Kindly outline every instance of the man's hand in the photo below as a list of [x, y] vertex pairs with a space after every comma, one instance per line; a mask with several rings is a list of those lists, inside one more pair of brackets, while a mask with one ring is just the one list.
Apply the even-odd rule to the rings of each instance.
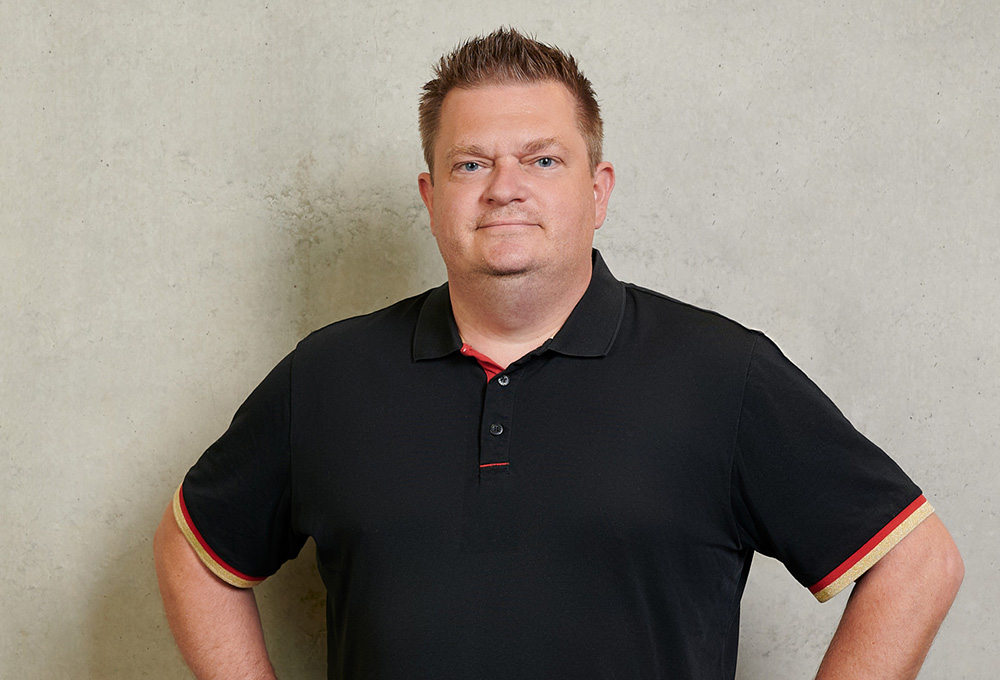
[[931, 515], [912, 531], [859, 579], [855, 585], [840, 623], [818, 672], [816, 680], [902, 680], [916, 677], [936, 633], [956, 596], [964, 575], [964, 565], [953, 539], [936, 515]]
[[199, 559], [176, 524], [171, 507], [168, 506], [154, 537], [154, 551], [158, 581], [169, 624], [184, 659], [199, 680], [221, 679], [232, 680], [273, 680], [275, 676], [266, 652], [256, 601], [252, 590], [236, 588], [222, 581], [208, 570]]

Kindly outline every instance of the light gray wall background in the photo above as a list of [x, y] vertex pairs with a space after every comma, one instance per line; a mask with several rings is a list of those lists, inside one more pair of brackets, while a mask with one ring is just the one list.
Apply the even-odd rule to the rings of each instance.
[[[177, 678], [185, 674], [162, 615], [151, 563], [151, 534], [172, 491], [201, 451], [219, 435], [248, 391], [308, 330], [436, 285], [444, 275], [415, 186], [421, 163], [415, 119], [418, 93], [436, 57], [470, 35], [511, 23], [576, 53], [603, 101], [607, 158], [617, 164], [618, 184], [598, 244], [616, 275], [713, 309], [765, 331], [833, 397], [859, 428], [885, 447], [922, 486], [962, 548], [968, 568], [964, 588], [927, 661], [924, 678], [994, 678], [1000, 665], [997, 604], [1000, 371], [1000, 128], [999, 11], [994, 0], [882, 2], [540, 1], [418, 3], [113, 1], [0, 2], [0, 400], [0, 676], [7, 678]], [[810, 678], [847, 597], [820, 606], [774, 562], [758, 560], [745, 597], [740, 678]], [[257, 590], [275, 663], [284, 678], [320, 678], [324, 664], [322, 590], [309, 550]]]

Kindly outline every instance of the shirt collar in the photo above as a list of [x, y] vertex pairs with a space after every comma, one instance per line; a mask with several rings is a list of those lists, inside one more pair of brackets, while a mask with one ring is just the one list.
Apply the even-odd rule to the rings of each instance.
[[[591, 281], [583, 296], [554, 338], [546, 343], [548, 349], [565, 355], [587, 357], [604, 356], [609, 352], [618, 333], [625, 310], [625, 286], [613, 276], [598, 251], [594, 249], [592, 255], [593, 268]], [[446, 283], [429, 292], [421, 307], [414, 336], [413, 351], [414, 360], [439, 358], [460, 350], [462, 343], [452, 312], [448, 284]]]

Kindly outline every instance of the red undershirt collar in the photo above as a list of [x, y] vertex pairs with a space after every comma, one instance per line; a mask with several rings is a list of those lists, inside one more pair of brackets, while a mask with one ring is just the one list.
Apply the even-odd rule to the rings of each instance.
[[487, 382], [495, 376], [504, 370], [501, 366], [485, 355], [479, 352], [463, 341], [460, 351], [463, 355], [473, 357], [480, 364], [487, 376]]

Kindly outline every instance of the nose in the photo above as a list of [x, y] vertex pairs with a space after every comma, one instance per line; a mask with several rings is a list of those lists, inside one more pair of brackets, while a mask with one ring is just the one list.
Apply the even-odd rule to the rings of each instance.
[[495, 205], [505, 205], [525, 200], [527, 196], [527, 184], [525, 174], [519, 162], [515, 159], [502, 159], [496, 162], [490, 173], [488, 182], [485, 188], [484, 199], [489, 203]]

